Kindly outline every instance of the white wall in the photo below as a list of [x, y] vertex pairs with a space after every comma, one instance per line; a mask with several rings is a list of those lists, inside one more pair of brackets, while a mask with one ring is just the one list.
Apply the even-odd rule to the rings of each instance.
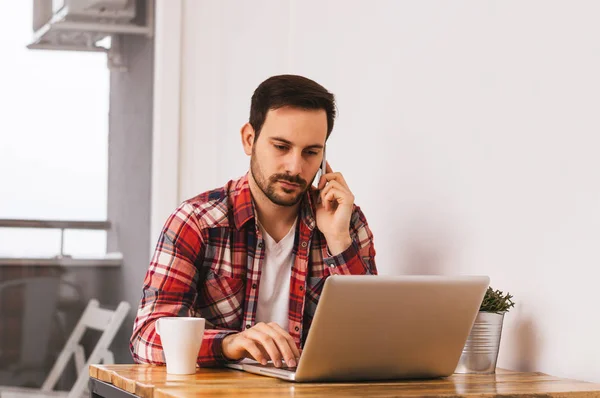
[[[179, 0], [181, 23], [157, 36], [157, 62], [161, 62], [160, 41], [179, 43], [180, 58], [168, 62], [181, 62], [179, 127], [173, 124], [154, 131], [163, 139], [179, 141], [179, 149], [164, 164], [177, 164], [178, 202], [244, 173], [249, 165], [239, 142], [239, 128], [248, 118], [251, 91], [268, 76], [283, 73], [303, 74], [323, 84], [338, 97], [339, 117], [328, 147], [328, 157], [333, 168], [343, 172], [375, 234], [378, 267], [382, 274], [423, 273], [490, 274], [493, 287], [513, 293], [518, 304], [507, 316], [498, 365], [512, 369], [537, 370], [559, 376], [600, 382], [600, 322], [596, 292], [600, 259], [600, 158], [594, 154], [600, 150], [600, 39], [600, 2], [510, 1], [325, 1], [321, 0], [221, 1]], [[153, 234], [176, 204], [174, 200], [154, 195]], [[157, 83], [170, 77], [157, 71]], [[154, 112], [170, 112], [159, 107]]]

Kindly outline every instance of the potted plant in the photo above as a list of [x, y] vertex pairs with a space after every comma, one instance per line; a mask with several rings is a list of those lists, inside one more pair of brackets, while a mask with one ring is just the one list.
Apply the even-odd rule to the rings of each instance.
[[501, 337], [504, 315], [515, 305], [512, 300], [513, 296], [509, 293], [504, 294], [502, 291], [493, 289], [489, 286], [485, 295], [467, 341], [465, 345], [455, 373], [469, 373], [490, 374], [495, 372]]

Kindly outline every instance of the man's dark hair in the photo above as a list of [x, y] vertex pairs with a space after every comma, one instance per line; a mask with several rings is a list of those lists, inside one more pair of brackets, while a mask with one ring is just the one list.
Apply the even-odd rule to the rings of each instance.
[[268, 110], [275, 110], [286, 106], [310, 110], [322, 109], [326, 111], [327, 119], [327, 139], [332, 131], [336, 114], [334, 95], [326, 90], [324, 87], [314, 81], [304, 77], [296, 75], [279, 75], [268, 78], [257, 87], [252, 96], [249, 122], [255, 131], [255, 140], [257, 139], [264, 124]]

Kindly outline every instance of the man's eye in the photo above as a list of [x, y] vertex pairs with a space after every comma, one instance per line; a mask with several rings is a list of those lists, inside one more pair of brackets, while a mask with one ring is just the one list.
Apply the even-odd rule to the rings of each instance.
[[287, 149], [287, 147], [282, 145], [274, 145], [276, 149], [281, 150], [282, 150], [282, 151]]
[[308, 154], [312, 156], [315, 155], [316, 155], [319, 153], [315, 151], [307, 151]]

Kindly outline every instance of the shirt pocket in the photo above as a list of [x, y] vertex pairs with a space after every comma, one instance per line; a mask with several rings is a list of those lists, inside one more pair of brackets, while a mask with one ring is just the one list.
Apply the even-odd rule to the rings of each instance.
[[202, 317], [217, 327], [236, 329], [240, 329], [242, 319], [245, 296], [245, 280], [241, 278], [225, 275], [221, 275], [211, 270], [207, 274], [205, 279], [198, 290], [199, 296], [198, 309]]

